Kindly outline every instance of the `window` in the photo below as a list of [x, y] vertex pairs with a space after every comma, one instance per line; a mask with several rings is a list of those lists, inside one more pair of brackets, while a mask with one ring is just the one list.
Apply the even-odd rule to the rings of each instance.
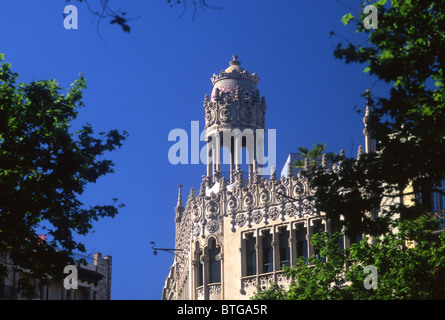
[[[338, 221], [334, 221], [332, 224], [332, 234], [342, 233], [342, 226], [340, 222]], [[339, 236], [338, 242], [337, 244], [341, 251], [344, 251], [344, 239], [343, 234], [340, 238]]]
[[257, 273], [256, 270], [256, 241], [252, 234], [247, 234], [246, 237], [246, 276], [254, 275]]
[[209, 277], [210, 283], [216, 283], [221, 282], [221, 266], [219, 256], [220, 252], [220, 248], [217, 248], [215, 239], [211, 239], [209, 243], [209, 262], [210, 260]]
[[297, 258], [303, 257], [305, 260], [308, 256], [307, 246], [306, 233], [307, 235], [306, 229], [303, 225], [300, 225], [297, 230], [296, 235], [296, 252]]
[[288, 231], [284, 228], [283, 228], [279, 230], [279, 250], [280, 268], [282, 268], [285, 266], [290, 266], [290, 257], [289, 236], [289, 231]]
[[272, 272], [273, 270], [273, 255], [272, 240], [272, 236], [269, 231], [266, 231], [262, 237], [262, 258], [263, 262], [262, 267], [262, 271], [263, 273]]
[[[313, 231], [313, 235], [321, 233], [325, 232], [324, 227], [321, 222], [322, 221], [316, 221], [318, 222], [314, 222]], [[315, 258], [320, 259], [323, 261], [325, 261], [325, 257], [321, 257], [320, 254], [320, 249], [316, 247], [314, 247], [314, 252]]]
[[203, 264], [201, 261], [202, 251], [199, 247], [199, 243], [196, 243], [196, 245], [195, 254], [198, 261], [197, 265], [196, 266], [197, 270], [196, 271], [196, 286], [198, 287], [203, 285]]
[[[445, 196], [443, 195], [439, 192], [432, 192], [431, 195], [431, 211], [434, 212], [439, 212], [444, 209], [445, 209]], [[434, 188], [443, 191], [441, 192], [445, 191], [445, 180], [442, 179], [437, 183], [434, 186]]]
[[425, 206], [429, 212], [428, 214], [439, 219], [440, 224], [441, 224], [440, 228], [444, 228], [442, 227], [445, 226], [445, 196], [441, 193], [445, 192], [445, 179], [440, 179], [442, 180], [437, 181], [433, 184], [432, 188], [439, 191], [431, 191], [431, 189], [427, 187], [422, 190], [422, 186], [418, 187], [419, 192], [416, 194], [417, 200]]
[[[416, 187], [418, 191], [416, 195], [417, 200], [425, 206], [429, 211], [434, 212], [438, 212], [443, 209], [445, 209], [445, 196], [439, 192], [431, 190], [431, 186], [424, 186], [420, 185]], [[435, 189], [441, 190], [442, 192], [445, 191], [445, 180], [443, 179], [433, 183], [432, 188]]]

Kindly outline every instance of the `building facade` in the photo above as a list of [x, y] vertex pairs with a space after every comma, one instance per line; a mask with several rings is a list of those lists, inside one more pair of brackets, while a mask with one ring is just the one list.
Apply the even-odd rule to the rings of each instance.
[[[66, 289], [62, 281], [53, 281], [48, 285], [40, 285], [36, 279], [33, 284], [35, 289], [33, 300], [111, 300], [111, 283], [112, 257], [107, 255], [103, 258], [101, 253], [97, 252], [94, 257], [77, 255], [73, 258], [77, 259], [81, 259], [85, 260], [86, 264], [81, 264], [77, 266], [77, 289]], [[6, 275], [0, 278], [0, 299], [9, 300], [16, 300], [31, 299], [28, 297], [24, 297], [20, 294], [19, 285], [20, 279], [28, 278], [27, 271], [10, 263], [6, 264], [11, 266], [9, 271]], [[3, 257], [2, 261], [8, 261], [7, 257]]]
[[[309, 240], [312, 234], [322, 231], [341, 231], [324, 218], [322, 213], [316, 212], [306, 197], [310, 192], [304, 178], [292, 164], [299, 154], [290, 154], [279, 177], [274, 167], [267, 178], [262, 171], [266, 104], [265, 98], [260, 96], [257, 86], [259, 78], [242, 67], [238, 57], [234, 55], [229, 67], [212, 77], [213, 89], [211, 96], [206, 95], [204, 101], [206, 140], [208, 150], [207, 173], [203, 178], [199, 192], [191, 188], [184, 206], [182, 186], [180, 184], [177, 204], [175, 208], [176, 238], [176, 253], [162, 292], [162, 299], [200, 300], [215, 299], [249, 299], [259, 287], [266, 290], [272, 282], [287, 286], [288, 282], [281, 267], [294, 265], [298, 257], [307, 257], [317, 253]], [[339, 245], [344, 246], [355, 240], [344, 237]], [[223, 149], [228, 155], [226, 163], [222, 160]], [[241, 163], [243, 151], [246, 155], [246, 163]], [[367, 140], [367, 147], [373, 144]], [[360, 147], [359, 152], [366, 152]]]

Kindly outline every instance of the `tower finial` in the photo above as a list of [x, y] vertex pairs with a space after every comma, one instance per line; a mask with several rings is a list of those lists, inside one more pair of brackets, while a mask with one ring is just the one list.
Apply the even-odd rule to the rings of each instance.
[[327, 167], [327, 160], [326, 155], [324, 152], [322, 155], [321, 165], [323, 168]]
[[357, 160], [361, 160], [360, 159], [364, 152], [363, 147], [360, 145], [358, 148]]
[[203, 176], [203, 177], [200, 188], [199, 193], [200, 196], [205, 196], [206, 186], [206, 176]]
[[365, 91], [366, 99], [366, 106], [365, 115], [363, 121], [365, 125], [366, 126], [369, 118], [371, 105], [371, 91], [368, 87]]
[[271, 169], [270, 179], [273, 180], [277, 180], [276, 167], [274, 166], [272, 166]]
[[183, 212], [185, 211], [182, 200], [182, 189], [181, 191], [182, 185], [183, 184], [179, 183], [178, 188], [179, 188], [178, 195], [177, 205], [176, 205], [175, 209], [176, 215], [175, 220], [178, 224], [181, 221]]
[[375, 149], [375, 144], [374, 140], [371, 136], [371, 133], [369, 129], [369, 120], [371, 116], [372, 109], [371, 91], [368, 87], [365, 91], [366, 95], [366, 107], [365, 114], [363, 118], [364, 128], [363, 132], [365, 139], [365, 153], [373, 152]]
[[293, 166], [292, 161], [289, 161], [288, 166], [287, 178], [290, 178], [294, 176], [293, 173]]
[[190, 200], [195, 198], [196, 197], [195, 192], [193, 187], [190, 188], [190, 193], [188, 199]]
[[232, 66], [233, 65], [238, 65], [238, 67], [241, 63], [238, 59], [238, 55], [236, 54], [235, 53], [232, 57], [232, 59], [229, 64]]
[[178, 193], [178, 198], [176, 208], [183, 208], [182, 193], [182, 189], [180, 189], [184, 186], [180, 183], [178, 185], [179, 190]]

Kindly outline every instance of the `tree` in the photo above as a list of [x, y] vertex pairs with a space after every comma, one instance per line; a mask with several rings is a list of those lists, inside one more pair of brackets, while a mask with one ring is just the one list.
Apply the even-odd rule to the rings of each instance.
[[[312, 270], [300, 262], [291, 274], [298, 278], [300, 283], [307, 281], [305, 289], [296, 285], [294, 297], [346, 298], [351, 297], [384, 299], [443, 298], [444, 287], [443, 266], [443, 232], [438, 243], [432, 236], [432, 229], [421, 220], [432, 207], [429, 199], [433, 191], [445, 196], [437, 181], [445, 178], [445, 93], [444, 89], [445, 55], [445, 0], [424, 1], [394, 0], [390, 2], [381, 1], [365, 1], [364, 6], [372, 3], [378, 10], [378, 29], [367, 29], [363, 23], [366, 16], [362, 7], [358, 15], [346, 14], [341, 20], [346, 26], [355, 23], [356, 32], [367, 37], [363, 44], [351, 43], [339, 43], [334, 51], [334, 56], [348, 63], [365, 64], [365, 72], [389, 85], [387, 97], [373, 96], [369, 90], [364, 93], [370, 113], [366, 120], [366, 129], [376, 143], [376, 152], [361, 154], [357, 159], [343, 157], [331, 167], [309, 166], [307, 170], [301, 172], [307, 179], [309, 187], [314, 193], [309, 197], [317, 210], [324, 213], [331, 222], [344, 224], [346, 235], [351, 238], [363, 232], [373, 237], [375, 243], [373, 247], [366, 242], [351, 247], [341, 260], [327, 237], [313, 240], [326, 253], [327, 263], [312, 261]], [[372, 263], [379, 271], [379, 290], [363, 292], [353, 286], [360, 285], [364, 275], [352, 270]], [[339, 291], [336, 284], [349, 281], [350, 285]], [[341, 265], [349, 266], [344, 277], [337, 267]], [[412, 248], [405, 245], [407, 239], [415, 242]], [[339, 258], [338, 262], [330, 257]]]
[[[306, 146], [299, 146], [298, 149], [305, 158], [308, 159], [308, 166], [321, 166], [322, 162], [323, 154], [324, 154], [325, 160], [332, 164], [335, 160], [335, 153], [329, 152], [327, 153], [323, 153], [326, 147], [326, 143], [319, 142], [313, 146], [310, 151]], [[296, 160], [293, 164], [294, 167], [305, 168], [305, 160]]]
[[[316, 190], [313, 198], [321, 211], [325, 211], [329, 219], [335, 219], [342, 214], [347, 214], [352, 219], [356, 219], [361, 228], [374, 234], [386, 232], [390, 217], [397, 215], [402, 219], [410, 219], [415, 218], [431, 209], [428, 202], [428, 196], [433, 191], [445, 194], [437, 185], [437, 181], [445, 177], [445, 128], [442, 124], [445, 120], [445, 94], [443, 85], [445, 65], [445, 1], [441, 0], [428, 2], [393, 0], [390, 4], [383, 0], [372, 3], [378, 10], [378, 29], [365, 29], [363, 21], [366, 16], [363, 12], [357, 18], [350, 14], [345, 15], [342, 20], [347, 26], [356, 21], [356, 31], [367, 36], [366, 44], [339, 43], [334, 52], [335, 57], [349, 63], [366, 63], [366, 72], [391, 86], [387, 97], [375, 97], [368, 91], [364, 94], [371, 112], [367, 121], [367, 130], [376, 142], [376, 152], [364, 154], [358, 159], [344, 159], [337, 173], [317, 168], [306, 173], [312, 189]], [[390, 206], [382, 207], [382, 202], [386, 199], [399, 199], [408, 196], [413, 199], [410, 203], [393, 201]], [[379, 216], [370, 218], [374, 212], [380, 212]], [[423, 193], [423, 197], [415, 197]], [[366, 1], [365, 5], [372, 2]]]
[[[113, 162], [103, 158], [106, 152], [114, 151], [121, 146], [127, 135], [116, 130], [101, 133], [96, 138], [91, 124], [86, 124], [79, 131], [71, 132], [70, 123], [75, 120], [82, 103], [82, 92], [86, 87], [86, 82], [83, 76], [79, 77], [65, 94], [61, 93], [61, 89], [55, 80], [43, 80], [26, 84], [17, 82], [18, 74], [13, 72], [10, 64], [6, 63], [0, 54], [0, 250], [1, 256], [0, 275], [6, 275], [8, 268], [22, 268], [29, 271], [29, 277], [47, 284], [50, 278], [56, 279], [63, 276], [63, 267], [73, 263], [72, 255], [73, 251], [85, 251], [85, 246], [74, 239], [74, 234], [87, 235], [92, 228], [92, 222], [104, 217], [114, 217], [121, 206], [116, 203], [117, 199], [107, 205], [86, 206], [79, 199], [88, 184], [95, 183], [100, 177], [113, 172]], [[20, 285], [24, 289], [30, 289], [28, 279], [22, 279]], [[43, 229], [47, 238], [43, 241], [39, 233]], [[12, 267], [7, 261], [13, 261]]]
[[[285, 268], [286, 276], [292, 280], [288, 290], [275, 284], [266, 290], [259, 290], [251, 299], [258, 300], [353, 300], [375, 299], [384, 300], [428, 299], [445, 299], [445, 232], [438, 235], [433, 233], [437, 226], [437, 220], [432, 219], [425, 216], [415, 220], [406, 220], [399, 223], [397, 232], [387, 234], [378, 238], [372, 244], [365, 239], [359, 243], [355, 243], [345, 249], [338, 247], [338, 240], [342, 235], [338, 233], [331, 234], [321, 233], [314, 235], [311, 240], [314, 246], [319, 249], [320, 257], [311, 257], [307, 259], [299, 258], [293, 268]], [[372, 274], [364, 268], [367, 267], [376, 271], [375, 277], [370, 278]]]

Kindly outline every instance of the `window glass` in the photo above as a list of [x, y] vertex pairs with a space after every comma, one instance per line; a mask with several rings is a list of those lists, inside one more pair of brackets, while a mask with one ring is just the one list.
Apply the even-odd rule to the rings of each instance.
[[219, 256], [220, 252], [220, 248], [217, 248], [215, 239], [211, 239], [210, 242], [209, 258], [210, 262], [210, 276], [209, 274], [210, 283], [216, 283], [221, 282], [221, 266]]
[[255, 247], [256, 245], [256, 241], [252, 234], [246, 236], [246, 276], [254, 275], [257, 273], [256, 270], [256, 251]]
[[272, 235], [269, 233], [271, 232], [267, 232], [263, 235], [262, 239], [263, 251], [263, 273], [272, 272], [273, 270], [273, 256], [272, 239]]
[[290, 257], [289, 236], [289, 231], [285, 230], [280, 230], [279, 237], [279, 246], [280, 264], [280, 268], [282, 268], [285, 266], [290, 266]]

